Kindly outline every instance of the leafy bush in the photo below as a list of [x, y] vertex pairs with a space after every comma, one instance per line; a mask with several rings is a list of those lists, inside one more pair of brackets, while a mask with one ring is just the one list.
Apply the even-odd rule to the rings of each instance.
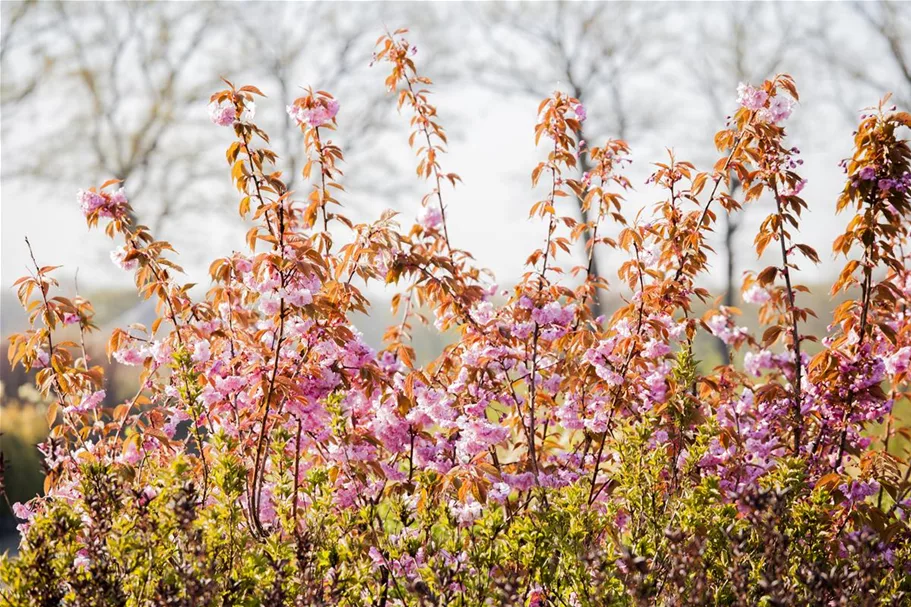
[[[54, 400], [49, 416], [57, 420], [43, 446], [48, 474], [48, 496], [15, 507], [22, 520], [22, 554], [2, 563], [3, 596], [14, 605], [146, 605], [892, 605], [907, 601], [911, 587], [909, 463], [888, 450], [907, 429], [894, 423], [890, 407], [906, 394], [911, 347], [911, 280], [904, 251], [911, 227], [911, 150], [899, 134], [911, 117], [882, 104], [861, 118], [838, 207], [851, 216], [833, 248], [848, 259], [831, 292], [848, 292], [812, 359], [801, 326], [809, 315], [792, 271], [818, 254], [795, 239], [802, 209], [799, 151], [786, 143], [784, 124], [799, 96], [788, 75], [740, 89], [740, 106], [714, 140], [723, 156], [708, 173], [670, 155], [649, 179], [660, 199], [650, 216], [624, 216], [626, 144], [617, 140], [586, 149], [576, 136], [587, 109], [559, 91], [541, 103], [535, 136], [548, 153], [531, 174], [546, 196], [530, 208], [542, 224], [543, 246], [530, 254], [523, 279], [495, 305], [496, 285], [448, 235], [444, 187], [460, 181], [441, 167], [446, 137], [401, 30], [380, 39], [376, 59], [392, 66], [386, 84], [410, 114], [418, 175], [431, 183], [418, 223], [402, 232], [392, 213], [357, 226], [342, 214], [341, 151], [330, 139], [339, 105], [329, 93], [309, 91], [289, 107], [310, 158], [302, 172], [314, 187], [301, 202], [270, 167], [276, 156], [254, 121], [256, 88], [231, 86], [211, 97], [211, 119], [237, 136], [226, 152], [244, 218], [252, 218], [248, 252], [214, 260], [211, 287], [201, 302], [179, 281], [169, 247], [135, 222], [124, 191], [111, 182], [78, 194], [87, 221], [121, 243], [111, 257], [134, 276], [139, 294], [159, 302], [156, 322], [113, 332], [107, 350], [118, 362], [143, 368], [133, 399], [104, 409], [104, 373], [89, 364], [78, 343], [54, 340], [61, 323], [93, 330], [91, 304], [54, 295], [53, 268], [40, 266], [15, 284], [34, 325], [11, 340], [10, 360], [38, 370], [38, 388]], [[757, 252], [774, 251], [777, 264], [745, 277], [744, 300], [757, 305], [764, 333], [758, 337], [734, 323], [738, 310], [718, 306], [695, 318], [691, 302], [711, 297], [697, 282], [712, 254], [705, 240], [720, 212], [733, 213], [763, 196], [776, 203], [754, 239]], [[587, 263], [566, 269], [558, 265], [588, 233], [588, 261], [603, 246], [625, 255], [616, 286], [630, 295], [609, 319], [591, 317], [590, 304], [608, 282]], [[393, 306], [403, 314], [377, 353], [354, 330], [348, 317], [369, 307], [359, 282], [400, 285]], [[423, 315], [441, 331], [455, 330], [459, 338], [430, 363], [418, 367], [408, 337]], [[691, 347], [699, 332], [713, 334], [744, 354], [744, 363], [701, 373]], [[588, 154], [594, 169], [576, 179], [578, 154]], [[572, 214], [578, 203], [597, 220], [580, 223]], [[743, 184], [741, 201], [727, 192], [733, 175]], [[865, 431], [883, 423], [881, 436]]]

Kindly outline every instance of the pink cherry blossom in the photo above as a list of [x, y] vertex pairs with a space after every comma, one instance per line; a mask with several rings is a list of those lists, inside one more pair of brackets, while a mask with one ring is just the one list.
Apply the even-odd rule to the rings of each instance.
[[128, 271], [134, 271], [138, 266], [138, 259], [132, 259], [128, 261], [125, 260], [128, 252], [125, 246], [121, 246], [111, 251], [110, 257], [113, 262], [122, 269]]
[[94, 214], [100, 217], [107, 218], [112, 218], [119, 217], [123, 214], [128, 203], [124, 189], [121, 188], [112, 194], [87, 190], [80, 190], [77, 194], [77, 198], [84, 216], [89, 217]]
[[206, 363], [210, 358], [210, 345], [208, 341], [204, 340], [200, 340], [195, 343], [192, 355], [191, 356], [191, 360], [196, 363]]
[[737, 89], [738, 95], [738, 103], [745, 108], [754, 111], [761, 110], [768, 99], [768, 95], [764, 90], [756, 88], [744, 83], [740, 83]]
[[758, 116], [760, 120], [773, 124], [780, 122], [789, 118], [793, 110], [794, 102], [790, 99], [782, 95], [776, 95], [771, 101], [768, 108], [761, 109]]
[[34, 517], [36, 513], [31, 504], [17, 502], [12, 505], [13, 514], [19, 519], [29, 521]]
[[49, 353], [43, 349], [39, 349], [36, 354], [35, 362], [34, 366], [39, 369], [47, 367], [49, 363]]
[[127, 346], [118, 350], [113, 353], [113, 357], [122, 364], [130, 366], [135, 366], [143, 364], [147, 357], [145, 353], [139, 349], [131, 346]]
[[587, 117], [587, 111], [582, 102], [574, 105], [572, 109], [575, 114], [576, 118], [581, 122], [585, 121]]
[[312, 128], [316, 128], [327, 124], [333, 120], [339, 111], [339, 104], [337, 100], [333, 99], [329, 99], [310, 108], [306, 108], [296, 105], [287, 106], [287, 113], [299, 124], [307, 124]]
[[233, 101], [225, 99], [220, 102], [211, 102], [208, 107], [209, 115], [212, 122], [219, 126], [232, 126], [237, 117], [236, 107]]
[[868, 166], [861, 169], [857, 174], [860, 180], [870, 181], [876, 179], [876, 171], [874, 167]]
[[83, 549], [78, 550], [74, 559], [73, 563], [77, 568], [86, 569], [90, 567], [92, 562], [87, 549], [83, 548]]
[[117, 458], [118, 462], [129, 465], [137, 465], [142, 459], [142, 454], [135, 440], [130, 440], [121, 454]]
[[771, 296], [768, 291], [756, 284], [754, 284], [742, 294], [744, 302], [749, 304], [760, 305], [765, 303], [769, 300]]
[[885, 372], [891, 375], [901, 374], [907, 372], [911, 363], [911, 346], [905, 346], [884, 360], [885, 368]]
[[106, 395], [105, 390], [100, 390], [88, 395], [84, 396], [78, 404], [65, 407], [64, 410], [65, 413], [85, 413], [95, 410], [99, 404], [103, 401]]
[[423, 226], [426, 230], [437, 230], [442, 226], [443, 220], [442, 212], [438, 206], [433, 204], [429, 204], [424, 206], [418, 216], [418, 223]]

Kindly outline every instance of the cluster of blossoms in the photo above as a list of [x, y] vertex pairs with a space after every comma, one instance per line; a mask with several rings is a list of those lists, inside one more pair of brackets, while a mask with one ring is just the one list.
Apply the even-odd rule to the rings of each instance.
[[290, 105], [286, 108], [288, 113], [299, 125], [306, 124], [313, 128], [319, 127], [327, 124], [334, 120], [339, 110], [339, 102], [333, 99], [329, 99], [324, 102], [315, 104], [310, 107], [306, 107], [298, 105]]
[[77, 197], [81, 209], [84, 216], [88, 217], [95, 216], [108, 219], [118, 217], [122, 215], [127, 205], [127, 200], [124, 189], [121, 188], [112, 193], [97, 191], [93, 188], [89, 190], [80, 190]]
[[229, 100], [223, 100], [219, 101], [213, 101], [209, 104], [208, 108], [210, 119], [213, 123], [219, 126], [231, 126], [238, 121], [245, 123], [251, 122], [255, 116], [255, 103], [251, 101], [244, 105], [239, 115], [236, 104]]
[[739, 327], [735, 325], [730, 317], [722, 313], [719, 313], [712, 316], [706, 323], [712, 334], [727, 345], [737, 345], [747, 337], [749, 331], [744, 327]]
[[897, 178], [892, 178], [886, 177], [882, 178], [878, 178], [876, 168], [872, 166], [865, 166], [854, 174], [853, 178], [855, 182], [868, 181], [875, 181], [878, 189], [886, 194], [893, 190], [902, 194], [911, 187], [911, 173], [905, 172]]
[[760, 88], [756, 88], [742, 82], [738, 87], [738, 101], [741, 106], [757, 113], [757, 118], [762, 122], [774, 124], [787, 120], [793, 111], [794, 101], [786, 96], [782, 95], [770, 96], [768, 92]]
[[[789, 76], [739, 89], [741, 108], [715, 139], [724, 155], [710, 173], [670, 156], [648, 180], [662, 196], [651, 217], [630, 221], [622, 214], [628, 147], [621, 141], [582, 146], [586, 108], [559, 91], [541, 104], [535, 134], [548, 156], [534, 167], [531, 179], [548, 193], [529, 210], [542, 224], [542, 241], [516, 286], [503, 291], [449, 240], [443, 186], [460, 180], [440, 166], [447, 139], [413, 60], [414, 48], [398, 32], [382, 38], [375, 59], [392, 65], [386, 85], [411, 112], [411, 140], [418, 149], [418, 175], [431, 182], [415, 226], [403, 233], [390, 212], [361, 225], [345, 217], [339, 200], [342, 152], [331, 140], [339, 105], [328, 93], [310, 91], [287, 107], [303, 135], [311, 193], [299, 202], [273, 167], [276, 155], [253, 120], [256, 87], [230, 87], [211, 96], [211, 120], [235, 132], [227, 154], [243, 217], [250, 218], [249, 251], [219, 258], [210, 265], [211, 287], [201, 299], [192, 296], [163, 244], [134, 222], [127, 198], [110, 183], [78, 196], [90, 226], [107, 219], [107, 235], [123, 240], [111, 258], [134, 276], [140, 295], [157, 299], [159, 316], [152, 326], [115, 330], [108, 343], [109, 357], [141, 373], [135, 395], [107, 409], [105, 377], [75, 343], [56, 339], [60, 323], [93, 330], [88, 302], [45, 296], [56, 285], [47, 266], [16, 283], [23, 304], [37, 310], [32, 329], [11, 339], [10, 359], [31, 369], [51, 405], [52, 435], [44, 446], [48, 494], [14, 510], [25, 522], [19, 588], [45, 583], [49, 530], [62, 531], [65, 592], [119, 598], [186, 596], [236, 600], [242, 588], [258, 604], [420, 605], [437, 604], [576, 605], [634, 604], [618, 596], [678, 605], [677, 591], [744, 597], [741, 604], [782, 604], [773, 586], [750, 582], [758, 571], [798, 559], [823, 564], [828, 589], [820, 590], [810, 575], [783, 573], [792, 597], [832, 597], [860, 577], [840, 573], [841, 556], [865, 534], [890, 527], [866, 548], [896, 571], [876, 571], [898, 587], [911, 581], [908, 464], [897, 457], [892, 405], [905, 394], [911, 360], [911, 277], [897, 251], [908, 243], [911, 207], [906, 189], [871, 187], [908, 174], [908, 146], [894, 131], [911, 123], [908, 115], [880, 112], [863, 122], [849, 175], [840, 206], [859, 212], [834, 248], [863, 257], [847, 263], [835, 290], [857, 286], [859, 295], [838, 309], [818, 355], [809, 356], [801, 329], [811, 311], [800, 307], [792, 270], [817, 254], [790, 234], [805, 206], [796, 148], [784, 146], [784, 126], [798, 95]], [[755, 239], [758, 254], [772, 243], [781, 260], [744, 280], [743, 300], [758, 307], [762, 338], [734, 324], [735, 309], [722, 307], [694, 317], [694, 300], [711, 301], [699, 281], [711, 261], [706, 237], [719, 210], [734, 212], [766, 193], [775, 205]], [[405, 312], [375, 349], [350, 320], [370, 306], [355, 282], [399, 287], [392, 306]], [[601, 246], [625, 256], [616, 277], [625, 302], [605, 318], [593, 311], [608, 283], [593, 263]], [[454, 336], [432, 361], [417, 364], [410, 331], [422, 321]], [[732, 347], [731, 359], [711, 370], [697, 364], [693, 345], [698, 335], [713, 335]], [[769, 512], [789, 527], [763, 547]], [[584, 236], [588, 247], [582, 265], [561, 267]], [[115, 564], [126, 555], [136, 563], [138, 582]], [[725, 188], [732, 173], [744, 184], [742, 201]], [[887, 422], [883, 437], [870, 433], [871, 422]], [[353, 234], [341, 245], [332, 239], [344, 227]], [[728, 577], [719, 562], [741, 567]], [[584, 154], [590, 170], [577, 179]]]
[[443, 217], [442, 212], [437, 206], [425, 206], [422, 209], [417, 219], [420, 224], [427, 230], [435, 230], [441, 227], [443, 222]]

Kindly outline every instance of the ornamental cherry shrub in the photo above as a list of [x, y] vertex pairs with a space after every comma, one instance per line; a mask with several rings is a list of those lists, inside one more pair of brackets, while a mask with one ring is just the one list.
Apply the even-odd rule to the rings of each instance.
[[[1, 597], [13, 605], [494, 605], [570, 607], [612, 605], [897, 605], [911, 597], [911, 487], [905, 428], [891, 410], [907, 397], [911, 351], [911, 242], [911, 149], [901, 136], [911, 116], [881, 104], [861, 117], [838, 205], [847, 222], [833, 249], [846, 262], [831, 291], [845, 296], [824, 336], [804, 334], [806, 287], [797, 283], [796, 269], [819, 261], [816, 251], [800, 242], [801, 199], [800, 152], [788, 143], [785, 125], [799, 98], [789, 75], [739, 88], [739, 107], [715, 138], [721, 158], [706, 172], [672, 155], [657, 164], [647, 186], [656, 203], [637, 215], [624, 208], [629, 150], [622, 140], [584, 147], [578, 135], [588, 109], [560, 91], [540, 104], [535, 139], [546, 156], [530, 173], [543, 197], [529, 206], [542, 234], [516, 286], [503, 292], [449, 233], [447, 192], [461, 180], [445, 168], [446, 134], [403, 29], [379, 39], [375, 60], [390, 69], [386, 85], [409, 120], [418, 177], [428, 184], [417, 222], [404, 228], [392, 212], [358, 225], [344, 214], [343, 150], [333, 142], [340, 104], [329, 92], [309, 90], [286, 107], [304, 140], [306, 192], [289, 192], [256, 117], [257, 87], [231, 85], [211, 97], [211, 120], [235, 135], [225, 154], [248, 229], [247, 250], [213, 260], [208, 293], [197, 299], [172, 259], [172, 249], [135, 221], [125, 190], [112, 181], [78, 193], [87, 222], [114, 240], [113, 262], [132, 275], [140, 296], [157, 301], [157, 320], [113, 331], [107, 355], [140, 371], [133, 397], [104, 409], [105, 377], [84, 351], [85, 336], [96, 329], [89, 301], [60, 296], [52, 267], [39, 265], [15, 285], [33, 326], [10, 340], [9, 359], [35, 371], [37, 385], [50, 401], [51, 436], [40, 447], [46, 467], [46, 495], [14, 506], [22, 535], [19, 557], [0, 563]], [[743, 300], [758, 307], [759, 334], [738, 324], [739, 310], [715, 305], [700, 280], [714, 257], [707, 240], [720, 213], [735, 213], [762, 198], [774, 202], [755, 236], [755, 249], [773, 264], [744, 278]], [[393, 284], [397, 317], [378, 352], [366, 343], [349, 318], [370, 308], [363, 287]], [[419, 366], [411, 344], [412, 329], [421, 322], [458, 336], [436, 359]], [[692, 346], [699, 333], [716, 335], [738, 353], [710, 371], [696, 364]], [[590, 303], [608, 286], [630, 295], [608, 318], [592, 317]], [[616, 278], [593, 275], [591, 259], [604, 252], [622, 260]], [[591, 237], [581, 264], [572, 253], [587, 232]], [[79, 342], [61, 339], [63, 325], [78, 327]], [[592, 171], [578, 175], [581, 154], [589, 155]], [[729, 192], [734, 175], [743, 185], [739, 199]], [[575, 210], [581, 205], [595, 221], [580, 223]]]

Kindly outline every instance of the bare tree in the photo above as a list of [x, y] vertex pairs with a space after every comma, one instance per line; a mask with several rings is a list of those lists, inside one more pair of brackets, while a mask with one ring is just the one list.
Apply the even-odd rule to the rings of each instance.
[[[214, 5], [203, 3], [57, 3], [40, 4], [29, 12], [36, 39], [17, 40], [4, 35], [4, 70], [8, 63], [21, 60], [25, 44], [37, 48], [50, 68], [42, 73], [32, 68], [38, 82], [28, 90], [28, 106], [41, 111], [42, 118], [53, 117], [41, 137], [21, 138], [32, 143], [25, 153], [15, 155], [12, 169], [3, 176], [47, 180], [113, 177], [124, 180], [143, 220], [162, 220], [188, 185], [200, 179], [199, 162], [184, 162], [192, 156], [190, 111], [205, 95], [209, 82], [194, 83], [199, 54], [219, 22]], [[143, 192], [154, 183], [159, 204], [147, 201]], [[25, 101], [25, 96], [13, 99], [3, 96], [4, 112], [11, 103]]]
[[[272, 91], [278, 103], [286, 104], [301, 94], [306, 86], [329, 92], [341, 100], [342, 108], [338, 136], [351, 166], [361, 165], [388, 171], [386, 159], [372, 144], [389, 125], [389, 119], [394, 113], [394, 100], [384, 92], [379, 75], [370, 71], [370, 62], [376, 37], [382, 30], [380, 5], [363, 4], [355, 16], [330, 3], [315, 3], [304, 6], [295, 3], [245, 2], [229, 5], [234, 26], [241, 35], [243, 73], [254, 75], [261, 88]], [[301, 144], [298, 128], [284, 111], [269, 113], [282, 119], [269, 130], [280, 134], [284, 172], [290, 183], [298, 185]], [[363, 183], [369, 176], [355, 180]], [[380, 184], [387, 187], [389, 179]]]
[[[714, 5], [708, 15], [704, 5], [695, 5], [690, 16], [695, 28], [690, 31], [692, 38], [687, 40], [685, 62], [698, 96], [705, 100], [711, 109], [710, 122], [720, 123], [731, 113], [735, 103], [733, 92], [740, 82], [760, 82], [785, 68], [789, 61], [793, 62], [802, 48], [800, 42], [804, 28], [792, 9], [783, 4], [744, 3]], [[724, 214], [721, 237], [721, 248], [725, 261], [723, 283], [723, 302], [727, 307], [736, 305], [735, 295], [737, 291], [736, 266], [737, 233], [743, 222], [743, 213]], [[720, 340], [714, 340], [722, 361], [728, 360], [729, 348]], [[735, 196], [741, 184], [732, 173], [729, 193]]]
[[[885, 0], [872, 2], [853, 2], [839, 8], [848, 12], [847, 16], [829, 11], [820, 12], [813, 35], [815, 56], [829, 67], [833, 75], [833, 100], [853, 125], [856, 120], [858, 109], [870, 104], [869, 98], [891, 92], [897, 104], [911, 109], [911, 7], [908, 3]], [[850, 29], [846, 29], [845, 20], [850, 24]], [[870, 61], [871, 56], [875, 56], [877, 61]]]
[[394, 180], [372, 178], [391, 171], [386, 156], [379, 152], [379, 135], [394, 115], [394, 101], [382, 89], [382, 74], [370, 69], [374, 40], [392, 9], [363, 4], [355, 13], [332, 3], [239, 2], [235, 3], [49, 2], [4, 3], [1, 53], [4, 75], [1, 106], [6, 118], [21, 109], [22, 120], [4, 122], [4, 139], [27, 142], [20, 154], [5, 156], [4, 179], [28, 178], [31, 183], [88, 183], [113, 177], [124, 181], [139, 218], [159, 233], [167, 222], [190, 212], [210, 212], [231, 196], [222, 183], [224, 168], [221, 155], [209, 153], [220, 134], [204, 117], [209, 94], [222, 86], [221, 77], [254, 82], [270, 95], [261, 122], [278, 137], [282, 167], [289, 179], [299, 179], [302, 149], [297, 130], [283, 110], [308, 85], [332, 92], [343, 100], [341, 127], [337, 135], [353, 165], [369, 167], [355, 175], [355, 183], [371, 184], [371, 195], [391, 199]]
[[[33, 0], [20, 2], [10, 2], [3, 4], [0, 10], [0, 32], [0, 61], [6, 76], [0, 84], [0, 100], [5, 112], [11, 111], [20, 103], [31, 95], [42, 79], [42, 74], [48, 69], [48, 58], [42, 55], [39, 49], [31, 48], [28, 42], [42, 25], [30, 17], [35, 14], [38, 3]], [[26, 54], [31, 55], [32, 68], [23, 70], [21, 66], [14, 66], [7, 62], [8, 53], [12, 50], [26, 48]]]
[[[636, 103], [634, 95], [636, 75], [650, 72], [658, 67], [660, 56], [658, 41], [664, 32], [661, 7], [650, 3], [581, 3], [550, 2], [529, 4], [491, 4], [474, 11], [473, 16], [480, 27], [487, 50], [473, 70], [485, 85], [498, 92], [544, 98], [557, 86], [590, 108], [589, 119], [583, 124], [582, 138], [594, 144], [606, 136], [625, 139], [645, 125], [654, 123], [657, 117], [656, 104], [647, 109]], [[596, 208], [583, 213], [580, 202], [579, 215], [586, 222], [595, 221], [597, 214]], [[594, 316], [601, 315], [603, 302], [600, 294], [591, 301]], [[580, 170], [585, 172], [591, 169], [587, 156], [580, 157]], [[586, 252], [590, 244], [591, 234], [586, 232], [583, 239]], [[600, 276], [596, 255], [592, 267], [593, 275]]]

